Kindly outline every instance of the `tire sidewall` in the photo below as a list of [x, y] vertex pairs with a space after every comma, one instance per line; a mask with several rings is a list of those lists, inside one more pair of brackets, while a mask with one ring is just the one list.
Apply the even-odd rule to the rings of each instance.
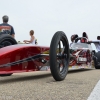
[[51, 72], [54, 77], [57, 81], [59, 81], [63, 80], [66, 76], [68, 71], [69, 59], [69, 55], [68, 56], [66, 60], [66, 63], [67, 61], [65, 68], [64, 66], [64, 70], [63, 73], [60, 73], [58, 68], [57, 65], [57, 52], [56, 52], [58, 44], [60, 40], [65, 42], [66, 48], [65, 46], [66, 50], [66, 53], [69, 54], [69, 49], [69, 45], [68, 40], [64, 32], [56, 32], [52, 39], [50, 47], [50, 58], [51, 62], [50, 60], [50, 66]]
[[11, 35], [7, 34], [1, 34], [0, 37], [0, 45], [3, 41], [7, 41], [11, 43], [12, 45], [17, 44], [17, 42]]

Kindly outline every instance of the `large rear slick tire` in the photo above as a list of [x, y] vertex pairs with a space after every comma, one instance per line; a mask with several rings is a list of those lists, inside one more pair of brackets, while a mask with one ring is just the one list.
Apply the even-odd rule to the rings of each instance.
[[51, 73], [53, 77], [56, 81], [60, 81], [64, 80], [68, 72], [69, 61], [70, 57], [69, 52], [69, 43], [67, 38], [64, 32], [60, 31], [59, 31], [55, 33], [51, 41], [50, 48], [50, 55], [49, 53], [50, 59], [50, 67]]
[[1, 48], [11, 45], [17, 44], [17, 42], [11, 35], [7, 34], [0, 34], [0, 48]]

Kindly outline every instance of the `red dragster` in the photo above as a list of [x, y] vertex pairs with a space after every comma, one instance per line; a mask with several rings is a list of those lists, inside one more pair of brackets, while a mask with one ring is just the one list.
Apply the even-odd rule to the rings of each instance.
[[[64, 32], [60, 31], [59, 31], [55, 33], [51, 41], [50, 46], [50, 47], [41, 46], [37, 45], [34, 46], [30, 44], [17, 44], [16, 40], [13, 38], [8, 34], [0, 33], [0, 75], [2, 76], [6, 76], [11, 75], [14, 73], [23, 72], [38, 71], [43, 70], [43, 69], [45, 66], [47, 69], [44, 70], [48, 70], [48, 67], [49, 66], [50, 66], [50, 70], [54, 79], [57, 81], [59, 81], [64, 80], [68, 72], [68, 68], [76, 68], [78, 65], [80, 68], [87, 67], [92, 67], [92, 49], [90, 44], [82, 43], [73, 43], [71, 47], [69, 49], [69, 43], [67, 38]], [[83, 38], [82, 36], [81, 40]]]

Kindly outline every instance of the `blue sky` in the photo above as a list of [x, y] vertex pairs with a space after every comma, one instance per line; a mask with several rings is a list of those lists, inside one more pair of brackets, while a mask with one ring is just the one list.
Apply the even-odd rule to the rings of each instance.
[[73, 34], [78, 34], [80, 37], [82, 34], [82, 32], [87, 32], [88, 35], [90, 40], [96, 40], [97, 35], [100, 35], [100, 0], [0, 0], [0, 23], [2, 23], [2, 16], [4, 15], [8, 15], [9, 17], [9, 24], [13, 25], [16, 34], [15, 37], [17, 41], [22, 41], [25, 39], [30, 39], [29, 32], [32, 28], [35, 32], [35, 37], [37, 38], [38, 42], [39, 45], [48, 46], [50, 45], [51, 40], [54, 33], [58, 31], [64, 31], [66, 34], [68, 38], [68, 39], [70, 43], [70, 36]]

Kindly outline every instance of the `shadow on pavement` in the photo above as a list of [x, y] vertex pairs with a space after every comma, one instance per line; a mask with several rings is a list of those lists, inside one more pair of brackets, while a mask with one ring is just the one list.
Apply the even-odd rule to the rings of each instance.
[[[47, 77], [50, 78], [52, 76], [50, 72], [47, 73], [41, 74], [38, 73], [37, 75], [33, 75], [33, 74], [31, 74], [27, 76], [27, 74], [23, 75], [23, 74], [18, 74], [18, 75], [16, 74], [16, 75], [12, 75], [12, 76], [6, 76], [6, 77], [2, 77], [0, 78], [0, 84], [14, 83], [13, 82], [30, 81], [30, 80], [38, 80], [38, 79], [42, 79], [43, 78], [44, 79], [44, 78], [47, 78]], [[75, 74], [75, 73], [81, 73], [85, 71], [89, 71], [94, 69], [79, 69], [79, 70], [71, 70], [71, 71], [68, 71], [68, 74]], [[53, 77], [52, 77], [52, 80], [51, 80], [52, 82], [57, 82], [53, 79]], [[39, 75], [38, 74], [39, 74]]]
[[72, 70], [68, 71], [68, 74], [81, 73], [85, 71], [90, 71], [95, 69], [75, 69], [77, 70]]

